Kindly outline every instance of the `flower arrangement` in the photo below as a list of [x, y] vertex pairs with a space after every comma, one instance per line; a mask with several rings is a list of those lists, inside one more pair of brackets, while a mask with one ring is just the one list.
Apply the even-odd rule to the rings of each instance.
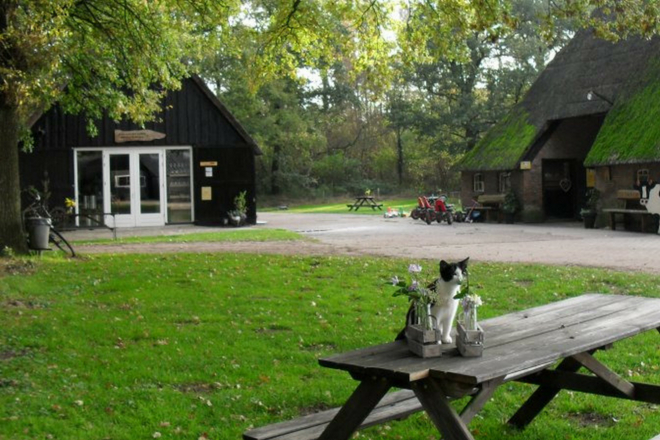
[[467, 330], [478, 330], [477, 321], [477, 308], [483, 304], [481, 299], [479, 295], [473, 294], [467, 294], [461, 301], [461, 305], [463, 309], [464, 315], [464, 323]]
[[415, 312], [418, 322], [412, 323], [413, 324], [423, 325], [426, 330], [433, 330], [433, 317], [430, 311], [431, 306], [437, 299], [437, 294], [427, 286], [430, 284], [419, 280], [419, 275], [422, 271], [422, 266], [415, 264], [410, 264], [407, 271], [410, 275], [410, 283], [400, 279], [396, 275], [388, 282], [399, 289], [393, 293], [393, 297], [402, 296], [407, 296], [410, 302], [412, 301]]
[[463, 322], [467, 330], [477, 330], [477, 308], [483, 305], [483, 302], [480, 296], [472, 291], [469, 284], [469, 278], [467, 278], [466, 285], [454, 298], [460, 300], [460, 303], [463, 310]]
[[76, 204], [75, 200], [67, 197], [65, 199], [65, 205], [67, 213], [71, 214], [76, 206]]

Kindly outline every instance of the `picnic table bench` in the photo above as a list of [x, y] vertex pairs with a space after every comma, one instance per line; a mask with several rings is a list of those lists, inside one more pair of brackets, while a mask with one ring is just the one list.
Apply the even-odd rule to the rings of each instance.
[[[482, 321], [485, 337], [483, 357], [463, 358], [451, 347], [439, 358], [420, 358], [410, 352], [405, 341], [396, 341], [319, 359], [320, 366], [347, 371], [359, 384], [342, 408], [328, 411], [248, 431], [242, 436], [246, 440], [348, 440], [357, 429], [395, 419], [404, 418], [414, 412], [424, 410], [445, 439], [473, 440], [467, 425], [491, 397], [498, 386], [511, 380], [539, 386], [508, 422], [521, 429], [527, 426], [562, 389], [656, 404], [660, 404], [660, 386], [628, 381], [605, 366], [593, 355], [599, 350], [608, 348], [614, 343], [652, 329], [660, 329], [660, 299], [618, 295], [587, 294], [580, 296]], [[459, 415], [448, 402], [467, 395], [472, 397]], [[387, 393], [393, 387], [405, 389], [394, 393]], [[582, 366], [592, 374], [577, 373]]]
[[373, 211], [377, 208], [381, 211], [383, 205], [376, 203], [374, 196], [358, 196], [353, 204], [346, 204], [350, 211], [357, 211], [361, 207], [371, 207]]
[[[626, 224], [626, 216], [640, 217], [641, 232], [649, 231], [648, 226], [655, 226], [653, 215], [644, 208], [636, 208], [641, 206], [639, 202], [640, 200], [640, 194], [638, 190], [617, 190], [617, 199], [619, 202], [619, 207], [609, 208], [604, 208], [601, 211], [608, 216], [610, 229], [615, 231], [618, 223]], [[656, 228], [652, 227], [653, 232], [656, 232]]]
[[505, 194], [483, 194], [476, 197], [476, 201], [478, 205], [475, 210], [484, 212], [486, 222], [490, 222], [491, 220], [495, 220], [498, 222], [502, 222], [501, 209], [502, 205], [504, 202]]
[[641, 220], [641, 232], [647, 231], [647, 225], [653, 225], [653, 221], [652, 214], [645, 209], [634, 209], [612, 208], [606, 208], [601, 211], [608, 215], [610, 228], [612, 231], [616, 230], [617, 220], [616, 216], [621, 214], [622, 218], [622, 222], [625, 222], [625, 215], [629, 215], [640, 216]]

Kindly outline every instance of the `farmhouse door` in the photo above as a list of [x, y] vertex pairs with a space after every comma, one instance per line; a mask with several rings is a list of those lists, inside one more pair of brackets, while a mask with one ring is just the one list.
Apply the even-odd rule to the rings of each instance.
[[[570, 159], [546, 159], [542, 161], [543, 183], [543, 204], [546, 217], [560, 219], [574, 219], [579, 209], [579, 195], [583, 193], [585, 185], [584, 169], [576, 160]], [[579, 168], [582, 168], [581, 173]]]
[[[144, 150], [139, 151], [113, 150], [104, 152], [104, 211], [113, 213], [117, 227], [148, 226], [161, 226], [165, 224], [164, 171], [163, 150]], [[108, 222], [112, 222], [111, 217]]]

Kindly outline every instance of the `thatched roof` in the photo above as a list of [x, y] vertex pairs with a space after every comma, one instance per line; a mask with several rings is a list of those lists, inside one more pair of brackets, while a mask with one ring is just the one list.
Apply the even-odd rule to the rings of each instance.
[[[660, 138], [660, 79], [660, 39], [645, 40], [636, 38], [614, 43], [595, 38], [591, 31], [581, 31], [548, 65], [521, 101], [508, 116], [490, 130], [472, 151], [468, 152], [459, 165], [461, 170], [507, 170], [517, 168], [520, 160], [527, 160], [536, 143], [543, 141], [545, 133], [557, 120], [608, 113], [584, 165], [591, 166], [636, 161], [651, 161], [660, 160], [659, 142]], [[604, 98], [586, 99], [591, 89]], [[648, 130], [655, 124], [656, 130]]]

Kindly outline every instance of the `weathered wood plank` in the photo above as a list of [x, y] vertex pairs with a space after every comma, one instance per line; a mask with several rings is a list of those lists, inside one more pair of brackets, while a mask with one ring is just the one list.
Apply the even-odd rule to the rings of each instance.
[[[338, 412], [339, 407], [328, 410], [265, 426], [253, 429], [243, 434], [244, 440], [267, 440], [283, 438], [294, 433], [300, 433], [301, 438], [310, 439], [318, 438], [327, 425]], [[421, 405], [412, 391], [408, 390], [403, 390], [386, 394], [376, 407], [360, 426], [360, 429], [394, 420], [400, 420], [422, 409]]]
[[452, 378], [474, 378], [478, 383], [539, 365], [604, 346], [654, 328], [660, 320], [660, 308], [645, 307], [641, 303], [638, 307], [620, 313], [616, 316], [610, 316], [597, 321], [587, 322], [563, 329], [551, 334], [542, 335], [523, 341], [485, 350], [483, 356], [475, 361], [453, 358], [444, 358], [445, 364], [429, 372], [433, 376]]
[[363, 369], [365, 374], [387, 375], [398, 380], [418, 380], [428, 375], [475, 384], [555, 361], [568, 356], [604, 346], [655, 327], [660, 323], [660, 300], [646, 298], [630, 297], [624, 304], [612, 304], [594, 311], [595, 319], [587, 319], [583, 317], [572, 323], [568, 320], [555, 319], [553, 331], [537, 331], [526, 337], [493, 347], [489, 341], [498, 338], [498, 334], [488, 329], [486, 320], [483, 325], [486, 332], [485, 350], [483, 357], [470, 359], [457, 356], [444, 356], [438, 359], [420, 360], [410, 356], [393, 360], [385, 359], [379, 362], [372, 358], [369, 366]]
[[423, 407], [436, 427], [442, 434], [443, 438], [454, 440], [474, 440], [466, 425], [454, 409], [449, 403], [440, 385], [434, 379], [427, 379], [413, 383], [413, 390], [421, 403]]
[[481, 389], [470, 401], [461, 412], [460, 416], [465, 424], [469, 424], [473, 417], [481, 410], [491, 397], [499, 385], [503, 382], [504, 378], [498, 378], [483, 384]]
[[631, 382], [635, 389], [634, 396], [628, 396], [622, 395], [612, 388], [603, 386], [603, 382], [600, 378], [588, 375], [576, 373], [570, 373], [552, 370], [547, 370], [536, 374], [517, 379], [518, 382], [557, 388], [578, 392], [586, 393], [604, 396], [621, 398], [654, 404], [660, 404], [660, 386], [656, 385], [636, 382]]
[[[508, 315], [483, 321], [482, 325], [486, 332], [486, 349], [513, 343], [519, 340], [527, 340], [533, 337], [557, 331], [576, 324], [616, 314], [630, 306], [632, 302], [644, 301], [644, 298], [609, 295], [600, 295], [592, 294], [574, 298]], [[438, 361], [443, 365], [447, 360], [420, 361], [409, 353], [405, 344], [399, 341], [398, 346], [393, 343], [355, 351], [318, 360], [322, 366], [342, 369], [365, 375], [371, 368], [397, 370], [397, 380], [418, 380], [428, 376], [430, 370], [436, 368]]]
[[[525, 427], [551, 402], [561, 389], [560, 387], [550, 386], [545, 385], [538, 388], [512, 417], [508, 423], [520, 429]], [[572, 358], [567, 358], [557, 367], [557, 371], [576, 372], [581, 368], [581, 364]]]
[[629, 397], [633, 397], [635, 389], [633, 384], [622, 378], [597, 360], [591, 355], [591, 354], [585, 353], [580, 353], [572, 356], [572, 358], [576, 360], [586, 368], [622, 394]]
[[368, 379], [361, 382], [353, 393], [325, 429], [318, 440], [348, 440], [385, 395], [391, 386], [389, 381], [382, 379]]

